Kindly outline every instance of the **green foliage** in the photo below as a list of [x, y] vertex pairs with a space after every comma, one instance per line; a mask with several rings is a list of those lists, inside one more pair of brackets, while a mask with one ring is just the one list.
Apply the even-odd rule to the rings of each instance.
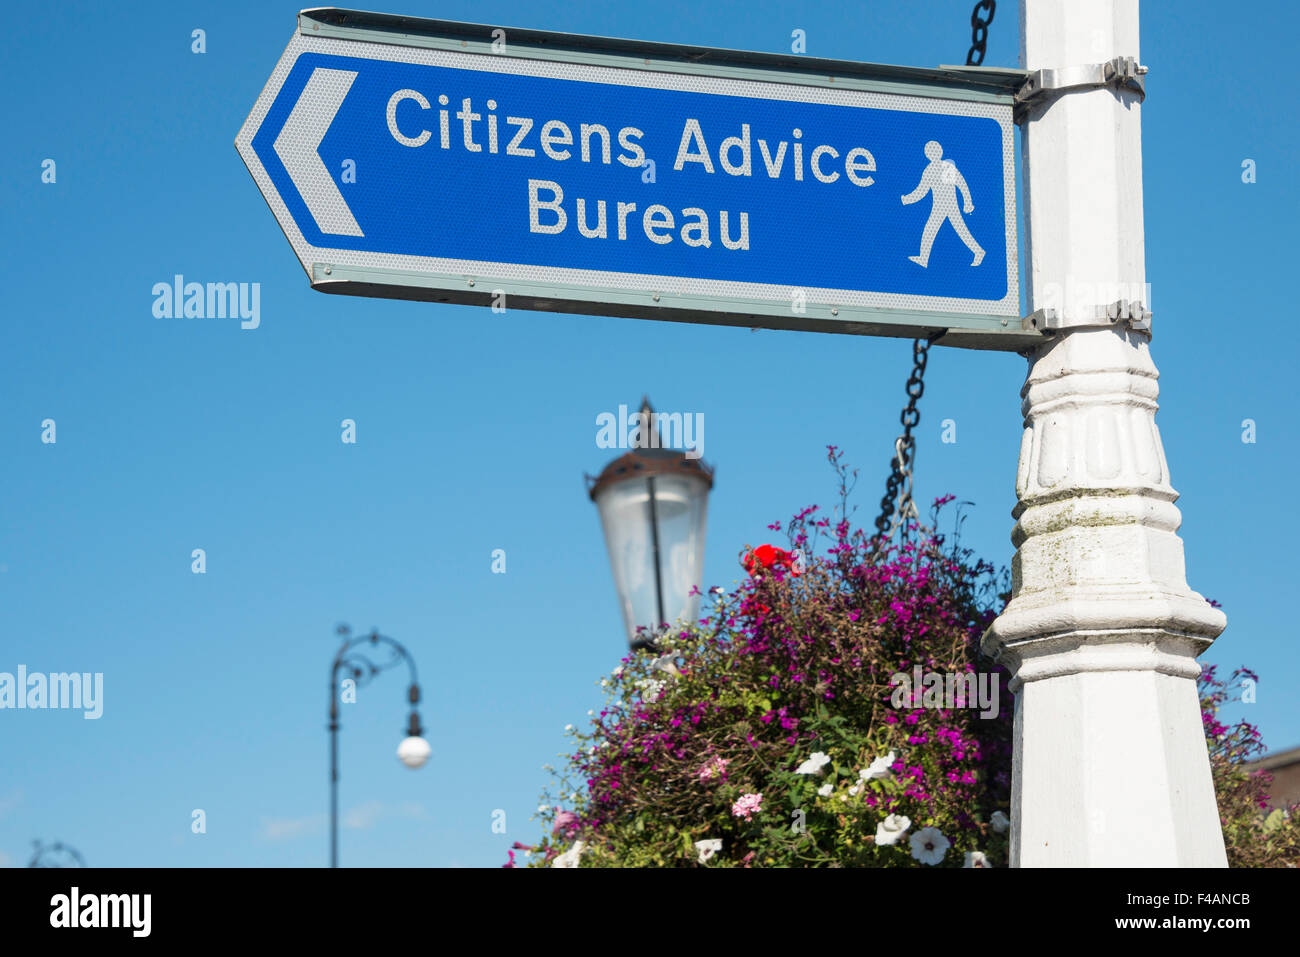
[[1231, 725], [1222, 724], [1218, 718], [1222, 708], [1233, 697], [1232, 692], [1244, 679], [1256, 684], [1259, 678], [1248, 669], [1238, 668], [1226, 683], [1216, 677], [1216, 666], [1208, 666], [1203, 671], [1199, 684], [1203, 720], [1229, 864], [1233, 867], [1296, 867], [1300, 859], [1300, 806], [1270, 808], [1269, 791], [1273, 777], [1265, 771], [1251, 770], [1248, 762], [1264, 753], [1265, 748], [1257, 728], [1243, 720]]

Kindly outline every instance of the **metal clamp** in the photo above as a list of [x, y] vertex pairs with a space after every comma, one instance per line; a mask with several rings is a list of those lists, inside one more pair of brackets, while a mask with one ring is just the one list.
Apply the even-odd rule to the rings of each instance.
[[1109, 327], [1122, 323], [1137, 331], [1150, 332], [1152, 315], [1142, 302], [1122, 299], [1108, 305], [1095, 305], [1093, 318], [1085, 317], [1066, 319], [1055, 308], [1045, 308], [1037, 310], [1022, 319], [1022, 327], [1026, 330], [1036, 330], [1042, 332], [1054, 332], [1068, 329]]
[[1026, 81], [1014, 97], [1016, 121], [1020, 122], [1036, 102], [1073, 90], [1113, 87], [1137, 93], [1139, 102], [1145, 99], [1144, 76], [1149, 70], [1132, 57], [1116, 57], [1104, 63], [1038, 70], [1030, 73]]

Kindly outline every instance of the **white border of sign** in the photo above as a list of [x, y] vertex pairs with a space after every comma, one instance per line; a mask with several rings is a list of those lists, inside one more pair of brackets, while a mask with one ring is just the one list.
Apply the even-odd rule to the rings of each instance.
[[[294, 34], [236, 139], [237, 148], [315, 288], [330, 292], [481, 303], [498, 287], [513, 297], [511, 304], [529, 308], [781, 328], [804, 328], [863, 334], [909, 336], [929, 330], [961, 329], [953, 344], [1018, 349], [1041, 334], [1021, 331], [1013, 122], [1010, 103], [848, 88], [827, 83], [762, 81], [690, 70], [636, 68], [651, 61], [624, 56], [564, 57], [551, 49], [544, 57], [496, 54], [416, 44], [382, 42], [390, 33], [362, 40], [300, 33]], [[250, 144], [298, 57], [307, 52], [611, 84], [871, 108], [985, 117], [998, 122], [1003, 134], [1004, 204], [1008, 295], [996, 302], [801, 286], [807, 305], [807, 316], [790, 316], [791, 286], [377, 253], [316, 247], [305, 240]], [[304, 13], [303, 26], [316, 24]]]

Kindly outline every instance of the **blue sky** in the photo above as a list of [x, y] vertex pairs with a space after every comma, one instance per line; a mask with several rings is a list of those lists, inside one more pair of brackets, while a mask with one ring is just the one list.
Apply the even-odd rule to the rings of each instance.
[[[0, 863], [24, 864], [32, 838], [73, 843], [93, 865], [317, 865], [326, 862], [327, 680], [338, 621], [380, 629], [406, 643], [420, 666], [432, 760], [414, 773], [393, 758], [404, 724], [403, 677], [385, 673], [342, 714], [343, 864], [498, 866], [512, 840], [529, 841], [545, 764], [564, 748], [563, 728], [601, 701], [596, 682], [621, 657], [624, 640], [597, 518], [581, 482], [611, 457], [595, 445], [595, 416], [649, 393], [660, 410], [704, 413], [707, 457], [716, 467], [705, 584], [732, 584], [741, 545], [768, 540], [767, 524], [835, 492], [823, 447], [835, 442], [863, 472], [857, 500], [868, 522], [885, 476], [910, 359], [909, 341], [747, 330], [326, 296], [313, 292], [231, 143], [295, 27], [294, 3], [61, 4], [16, 9], [0, 41], [7, 128], [0, 168], [6, 306], [0, 342], [0, 670], [104, 672], [104, 717], [57, 711], [0, 711]], [[1197, 1], [1143, 9], [1145, 211], [1162, 407], [1157, 419], [1181, 503], [1190, 585], [1224, 604], [1230, 625], [1205, 659], [1261, 672], [1258, 703], [1234, 711], [1258, 723], [1274, 749], [1300, 744], [1300, 668], [1291, 634], [1296, 453], [1294, 256], [1300, 144], [1289, 65], [1298, 16], [1293, 4], [1261, 3], [1225, 19], [1220, 5]], [[970, 3], [522, 3], [407, 0], [391, 13], [782, 53], [802, 28], [811, 55], [927, 66], [964, 61]], [[965, 536], [988, 559], [1008, 563], [1024, 361], [1015, 355], [935, 349], [921, 409], [918, 498], [950, 493], [974, 502]], [[261, 326], [155, 319], [150, 288], [179, 272], [196, 280], [261, 283]], [[1017, 10], [1000, 3], [986, 64], [1017, 63]], [[341, 419], [357, 421], [357, 444], [340, 443]], [[57, 420], [57, 445], [40, 443], [43, 419]], [[207, 574], [190, 573], [192, 549], [206, 549]], [[942, 419], [956, 419], [958, 442], [940, 443]], [[494, 548], [507, 550], [507, 574], [490, 573]], [[57, 183], [40, 183], [44, 158], [56, 159]], [[1258, 442], [1241, 442], [1242, 419], [1257, 421]], [[206, 30], [207, 53], [190, 53], [194, 28]], [[206, 812], [207, 834], [190, 833], [194, 808]], [[1257, 183], [1240, 181], [1245, 158], [1256, 161]], [[493, 810], [506, 811], [507, 833], [491, 832]]]

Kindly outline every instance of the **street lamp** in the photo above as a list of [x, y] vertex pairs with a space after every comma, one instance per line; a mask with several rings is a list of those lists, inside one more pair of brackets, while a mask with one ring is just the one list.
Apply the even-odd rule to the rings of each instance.
[[[415, 665], [411, 656], [400, 643], [373, 630], [369, 634], [352, 636], [348, 625], [341, 625], [337, 630], [344, 640], [332, 663], [330, 685], [329, 725], [331, 749], [330, 786], [331, 819], [330, 842], [330, 867], [338, 867], [338, 790], [339, 672], [344, 671], [355, 683], [355, 687], [363, 686], [379, 673], [405, 660], [411, 675], [407, 696], [411, 707], [406, 737], [398, 744], [397, 757], [408, 768], [417, 769], [425, 764], [431, 752], [430, 744], [423, 738], [417, 707], [420, 697]], [[375, 661], [370, 656], [365, 644], [376, 650], [382, 647], [384, 656]]]
[[661, 447], [659, 421], [647, 399], [643, 399], [637, 446], [608, 464], [598, 477], [587, 476], [589, 494], [598, 509], [629, 643], [633, 649], [654, 647], [659, 630], [678, 619], [694, 619], [698, 613], [704, 553], [708, 495], [713, 485], [713, 469], [682, 451]]
[[61, 842], [45, 845], [39, 840], [33, 841], [34, 853], [28, 864], [28, 868], [49, 868], [86, 867], [84, 859], [76, 849]]

